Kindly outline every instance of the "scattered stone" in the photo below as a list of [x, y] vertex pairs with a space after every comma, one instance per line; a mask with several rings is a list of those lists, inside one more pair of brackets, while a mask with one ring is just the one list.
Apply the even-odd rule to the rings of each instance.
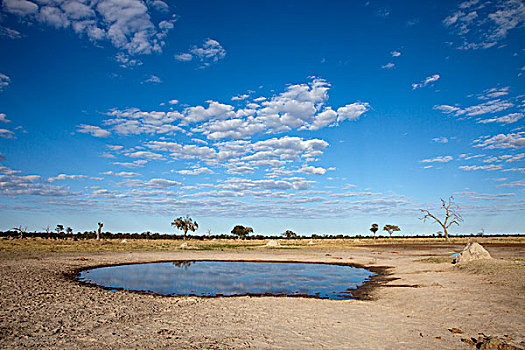
[[315, 244], [313, 240], [310, 240], [308, 243], [308, 245], [314, 245]]
[[270, 247], [280, 247], [281, 245], [280, 243], [274, 240], [271, 240], [267, 242], [265, 246]]
[[122, 239], [121, 243], [127, 243], [127, 240], [126, 239]]
[[450, 332], [458, 334], [462, 334], [464, 332], [461, 329], [455, 328], [454, 327], [447, 330], [451, 331]]
[[468, 242], [464, 249], [460, 252], [458, 256], [452, 263], [460, 264], [467, 263], [471, 261], [483, 259], [492, 259], [488, 251], [482, 247], [479, 243], [475, 242]]
[[188, 244], [185, 242], [181, 244], [180, 247], [180, 248], [184, 249], [188, 247]]
[[520, 350], [520, 348], [507, 342], [506, 338], [507, 339], [512, 340], [512, 337], [505, 337], [506, 339], [501, 339], [501, 338], [482, 335], [477, 338], [471, 337], [470, 339], [462, 338], [461, 341], [474, 346], [478, 349], [487, 350], [491, 349], [498, 350]]

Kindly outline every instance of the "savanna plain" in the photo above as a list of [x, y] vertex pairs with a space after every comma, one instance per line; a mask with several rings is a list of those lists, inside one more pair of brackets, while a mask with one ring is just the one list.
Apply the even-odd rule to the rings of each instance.
[[[449, 244], [438, 238], [354, 239], [320, 240], [298, 239], [281, 239], [277, 247], [266, 247], [267, 240], [186, 240], [181, 249], [182, 240], [55, 240], [32, 238], [0, 240], [0, 349], [330, 349], [525, 349], [525, 237], [475, 237], [476, 241], [488, 250], [493, 259], [473, 261], [465, 264], [453, 264], [450, 255], [461, 250], [470, 238], [452, 238]], [[189, 296], [166, 297], [127, 291], [113, 291], [81, 284], [73, 278], [78, 271], [92, 267], [116, 264], [173, 260], [197, 260], [325, 262], [369, 267], [380, 273], [356, 292], [357, 300], [332, 300], [298, 297], [240, 297], [206, 298]]]

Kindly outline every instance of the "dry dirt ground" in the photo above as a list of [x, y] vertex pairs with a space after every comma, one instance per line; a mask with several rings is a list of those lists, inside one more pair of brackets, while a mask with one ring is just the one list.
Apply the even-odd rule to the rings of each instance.
[[[525, 348], [525, 244], [486, 245], [490, 253], [498, 259], [470, 264], [464, 267], [453, 266], [445, 257], [461, 249], [460, 245], [435, 244], [417, 245], [412, 244], [357, 246], [343, 248], [277, 249], [260, 248], [247, 250], [127, 252], [20, 252], [0, 251], [0, 349], [317, 349], [476, 349], [462, 340], [483, 335], [502, 340], [518, 348]], [[88, 287], [68, 278], [67, 274], [79, 269], [97, 265], [130, 262], [184, 260], [266, 260], [352, 263], [370, 266], [390, 266], [390, 278], [397, 278], [371, 290], [372, 300], [355, 300], [341, 301], [283, 297], [237, 297], [223, 298], [161, 297], [122, 291], [114, 292], [95, 287]]]

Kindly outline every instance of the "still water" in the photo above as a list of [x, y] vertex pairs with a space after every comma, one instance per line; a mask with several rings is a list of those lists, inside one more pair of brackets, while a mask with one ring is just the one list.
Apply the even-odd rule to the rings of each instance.
[[113, 289], [123, 289], [163, 295], [226, 296], [255, 295], [290, 296], [308, 296], [332, 299], [353, 299], [351, 292], [374, 274], [366, 269], [338, 265], [310, 263], [242, 262], [214, 261], [175, 261], [165, 262], [123, 265], [97, 268], [81, 272], [79, 280], [83, 282], [90, 283]]

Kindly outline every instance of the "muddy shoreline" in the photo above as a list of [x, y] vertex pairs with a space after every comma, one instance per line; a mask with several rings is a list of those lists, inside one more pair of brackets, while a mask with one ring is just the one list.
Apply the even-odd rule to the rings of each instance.
[[356, 288], [348, 292], [352, 295], [352, 300], [372, 300], [372, 293], [374, 289], [384, 285], [389, 282], [398, 279], [391, 276], [392, 267], [388, 266], [366, 266], [359, 264], [352, 263], [301, 261], [257, 260], [238, 259], [234, 260], [219, 260], [199, 259], [197, 260], [166, 260], [144, 261], [129, 263], [103, 264], [80, 268], [63, 274], [66, 278], [83, 286], [95, 288], [100, 288], [109, 291], [125, 291], [130, 293], [134, 293], [164, 297], [182, 297], [184, 296], [206, 298], [222, 298], [229, 297], [233, 298], [246, 296], [253, 297], [276, 297], [301, 298], [324, 299], [331, 300], [330, 298], [304, 294], [284, 295], [248, 293], [239, 295], [226, 296], [222, 295], [212, 296], [199, 296], [191, 294], [183, 295], [168, 295], [151, 292], [134, 290], [127, 290], [123, 288], [107, 287], [79, 280], [80, 274], [84, 271], [98, 268], [139, 264], [160, 263], [178, 261], [213, 261], [236, 262], [284, 263], [322, 264], [344, 266], [366, 269], [375, 274], [368, 278], [360, 285]]

